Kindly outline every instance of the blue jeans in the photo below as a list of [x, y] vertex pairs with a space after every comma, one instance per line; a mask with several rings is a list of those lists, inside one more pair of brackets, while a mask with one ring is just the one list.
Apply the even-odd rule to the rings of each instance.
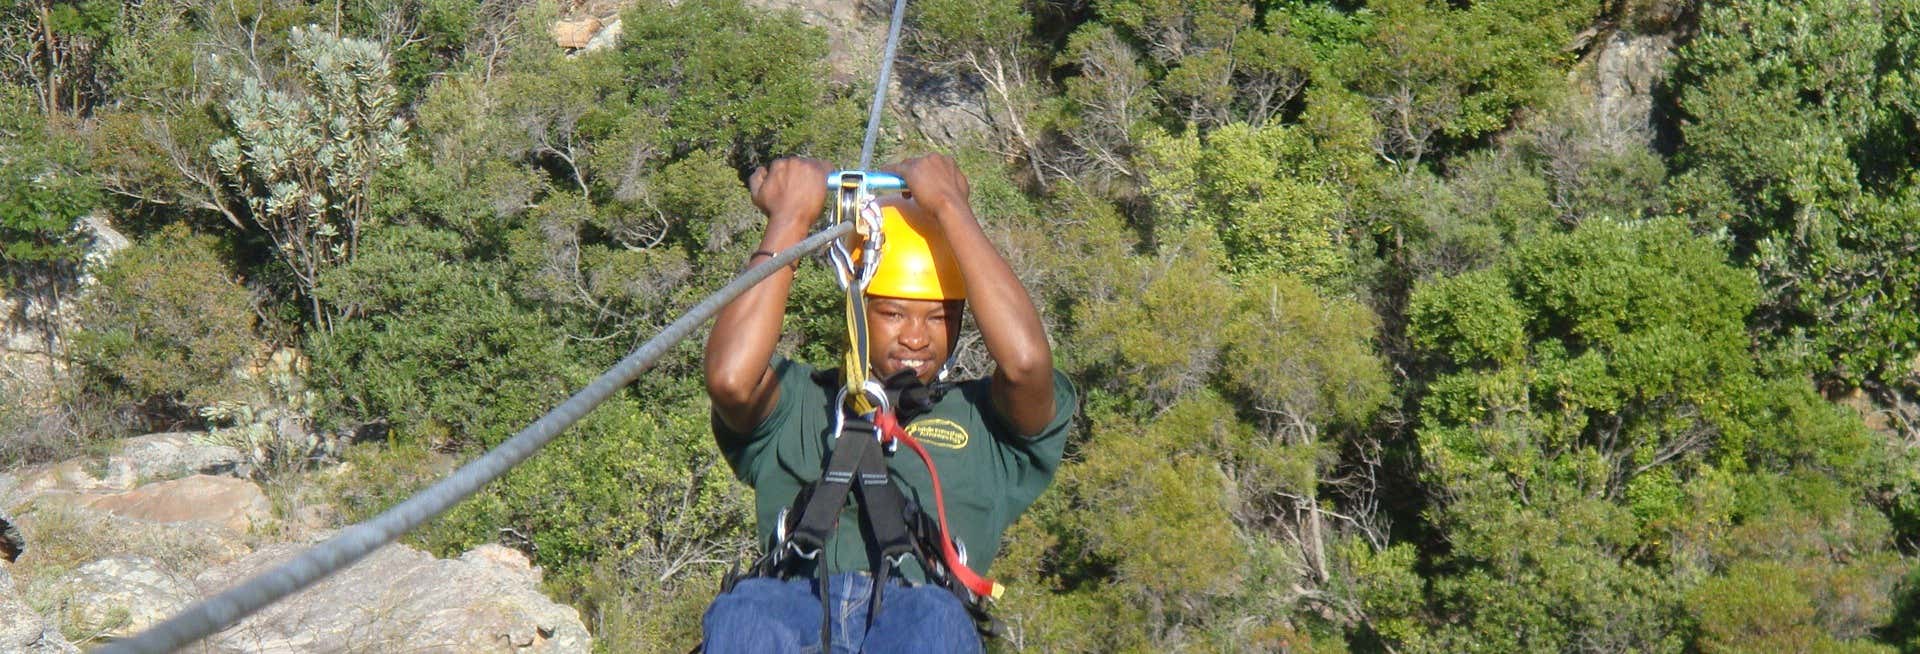
[[821, 648], [822, 606], [816, 579], [746, 578], [710, 604], [703, 621], [704, 651], [710, 654], [755, 653], [789, 653], [793, 654], [878, 652], [977, 653], [983, 649], [972, 619], [960, 600], [947, 590], [931, 585], [907, 586], [891, 579], [881, 596], [881, 612], [868, 624], [868, 608], [874, 582], [866, 573], [852, 572], [832, 575], [827, 606], [833, 615], [830, 648]]

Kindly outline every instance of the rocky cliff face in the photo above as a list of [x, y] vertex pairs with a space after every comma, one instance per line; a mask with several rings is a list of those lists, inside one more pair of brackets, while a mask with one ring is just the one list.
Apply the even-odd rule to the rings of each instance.
[[[249, 479], [234, 476], [240, 453], [192, 434], [155, 434], [126, 441], [103, 461], [77, 459], [0, 475], [0, 511], [12, 516], [24, 548], [13, 563], [0, 563], [0, 652], [75, 652], [71, 639], [86, 645], [130, 636], [295, 555], [329, 534], [276, 516], [264, 491]], [[522, 553], [495, 545], [482, 546], [456, 559], [440, 559], [403, 545], [391, 545], [307, 590], [284, 599], [202, 642], [206, 651], [303, 653], [373, 651], [585, 653], [591, 650], [591, 638], [575, 610], [540, 594], [541, 573]]]
[[[910, 24], [904, 31], [889, 84], [886, 112], [894, 119], [890, 128], [896, 141], [909, 136], [941, 147], [987, 133], [985, 98], [976, 84], [918, 70], [905, 41], [912, 38]], [[827, 35], [832, 82], [847, 85], [867, 85], [877, 78], [893, 4], [882, 0], [855, 2], [820, 0], [746, 0], [747, 4], [770, 12], [792, 11], [806, 24], [822, 29]], [[556, 46], [577, 53], [613, 46], [623, 28], [620, 15], [630, 4], [619, 0], [589, 0], [564, 16], [549, 29]]]
[[[33, 278], [0, 290], [0, 331], [0, 390], [5, 392], [0, 398], [27, 408], [43, 408], [52, 404], [55, 383], [62, 364], [59, 355], [62, 335], [70, 331], [74, 322], [73, 297], [89, 285], [90, 279], [83, 273], [79, 279]], [[95, 269], [118, 252], [129, 246], [129, 240], [114, 229], [104, 213], [96, 213], [82, 220], [78, 228], [88, 244], [83, 271]]]
[[1667, 66], [1675, 46], [1673, 36], [1666, 34], [1634, 34], [1622, 31], [1610, 31], [1595, 36], [1584, 62], [1572, 71], [1571, 80], [1590, 106], [1593, 116], [1604, 128], [1608, 139], [1642, 145], [1648, 145], [1654, 132], [1654, 100], [1656, 91], [1667, 75]]

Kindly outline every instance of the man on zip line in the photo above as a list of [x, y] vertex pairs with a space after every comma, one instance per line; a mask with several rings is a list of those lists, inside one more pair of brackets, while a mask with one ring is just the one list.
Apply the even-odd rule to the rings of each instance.
[[[888, 432], [886, 419], [848, 420], [869, 430], [836, 442], [836, 417], [845, 411], [834, 394], [846, 385], [836, 370], [822, 370], [775, 354], [795, 272], [783, 269], [728, 304], [717, 317], [706, 346], [705, 371], [717, 445], [739, 479], [755, 489], [759, 540], [769, 549], [750, 577], [730, 581], [705, 614], [703, 647], [709, 652], [976, 652], [982, 649], [974, 620], [983, 617], [987, 582], [976, 577], [996, 556], [1002, 532], [1047, 488], [1059, 463], [1077, 400], [1074, 387], [1055, 368], [1041, 320], [1024, 287], [981, 229], [968, 201], [969, 185], [952, 158], [934, 155], [905, 160], [888, 170], [904, 180], [909, 195], [882, 200], [883, 251], [865, 294], [870, 372], [884, 383], [891, 406], [899, 426]], [[787, 158], [755, 171], [748, 181], [753, 201], [768, 218], [766, 233], [748, 265], [802, 241], [823, 211], [831, 167], [818, 160]], [[942, 381], [969, 305], [996, 369], [989, 377], [952, 383]], [[898, 433], [919, 455], [883, 456], [864, 446], [878, 432]], [[872, 457], [860, 471], [831, 454], [856, 439], [846, 458]], [[857, 486], [857, 494], [827, 494], [823, 478]], [[886, 534], [901, 530], [902, 519], [913, 537], [911, 552]], [[810, 530], [829, 535], [811, 549], [797, 533]]]

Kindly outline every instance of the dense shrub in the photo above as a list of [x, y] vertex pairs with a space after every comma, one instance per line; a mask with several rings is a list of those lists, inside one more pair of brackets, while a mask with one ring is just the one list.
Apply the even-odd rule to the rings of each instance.
[[98, 287], [83, 301], [81, 330], [74, 338], [74, 359], [84, 366], [92, 387], [156, 411], [155, 419], [186, 417], [184, 410], [224, 397], [234, 368], [256, 353], [255, 316], [250, 293], [232, 277], [217, 240], [176, 223], [149, 240], [119, 253], [98, 275]]

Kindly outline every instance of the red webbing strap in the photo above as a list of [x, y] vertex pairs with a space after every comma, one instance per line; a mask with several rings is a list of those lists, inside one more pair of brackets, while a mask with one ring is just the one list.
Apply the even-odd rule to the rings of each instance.
[[895, 441], [904, 443], [923, 460], [931, 478], [940, 533], [941, 556], [945, 566], [962, 585], [979, 597], [999, 599], [1005, 589], [996, 582], [983, 578], [959, 561], [947, 524], [941, 485], [936, 468], [927, 451], [901, 427], [894, 415], [889, 412], [878, 412], [872, 422], [882, 435], [882, 442]]

